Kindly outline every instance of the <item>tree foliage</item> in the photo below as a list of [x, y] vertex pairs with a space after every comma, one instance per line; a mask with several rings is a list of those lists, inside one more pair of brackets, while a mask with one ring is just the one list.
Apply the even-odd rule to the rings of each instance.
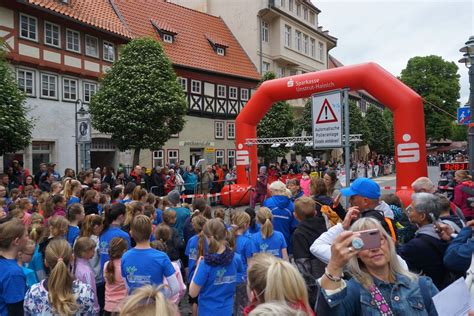
[[[260, 138], [287, 137], [293, 136], [294, 119], [292, 110], [288, 102], [278, 102], [272, 105], [272, 106], [265, 116], [259, 123], [257, 127], [257, 136]], [[258, 148], [258, 155], [264, 158], [265, 162], [270, 161], [280, 156], [284, 156], [290, 149], [285, 147], [279, 148], [271, 148], [270, 145], [260, 145]], [[261, 83], [267, 80], [271, 80], [275, 78], [275, 74], [271, 72], [267, 72], [263, 76]]]
[[93, 126], [101, 132], [110, 134], [113, 141], [120, 150], [135, 149], [134, 164], [138, 163], [140, 149], [148, 149], [155, 150], [161, 148], [172, 135], [180, 132], [185, 125], [186, 103], [185, 96], [170, 62], [159, 43], [151, 38], [134, 39], [122, 48], [121, 58], [114, 63], [101, 82], [101, 88], [93, 98], [89, 108]]
[[390, 155], [394, 155], [394, 130], [393, 115], [392, 111], [386, 108], [383, 111], [383, 115], [388, 131], [388, 141], [386, 153]]
[[0, 156], [9, 153], [24, 149], [31, 141], [31, 134], [33, 126], [33, 120], [27, 117], [28, 109], [25, 105], [26, 96], [18, 88], [17, 82], [9, 68], [6, 58], [6, 54], [2, 47], [3, 46], [0, 42]]
[[366, 120], [362, 115], [361, 111], [354, 100], [349, 100], [349, 124], [350, 134], [361, 134], [362, 142], [358, 143], [358, 146], [366, 145], [368, 141], [369, 137], [369, 131]]
[[[419, 94], [427, 101], [455, 116], [458, 105], [460, 86], [459, 80], [460, 76], [457, 74], [458, 66], [453, 62], [446, 62], [442, 57], [433, 55], [422, 57], [414, 57], [409, 60], [406, 67], [401, 73], [401, 80]], [[452, 131], [451, 127], [453, 118], [429, 104], [425, 102], [424, 106], [426, 138], [437, 140], [444, 138], [450, 138]]]
[[467, 126], [465, 125], [459, 125], [455, 122], [452, 122], [452, 127], [451, 125], [452, 130], [451, 135], [451, 140], [456, 141], [467, 141]]
[[368, 143], [370, 150], [382, 154], [387, 154], [388, 152], [389, 133], [386, 122], [382, 113], [382, 111], [374, 106], [369, 106], [365, 117], [369, 131]]

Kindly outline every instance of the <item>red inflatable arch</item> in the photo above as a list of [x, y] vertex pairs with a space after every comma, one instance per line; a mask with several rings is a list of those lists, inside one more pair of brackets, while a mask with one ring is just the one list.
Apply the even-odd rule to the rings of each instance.
[[394, 120], [395, 154], [397, 175], [397, 193], [406, 202], [411, 190], [410, 184], [419, 177], [427, 175], [426, 152], [423, 103], [420, 96], [380, 66], [374, 63], [367, 63], [358, 65], [348, 66], [267, 81], [261, 85], [238, 116], [236, 120], [236, 149], [237, 183], [229, 188], [225, 186], [224, 193], [231, 188], [232, 194], [223, 194], [223, 202], [227, 205], [247, 204], [250, 196], [246, 189], [255, 186], [258, 169], [257, 146], [246, 146], [246, 139], [257, 137], [256, 126], [265, 115], [274, 102], [309, 97], [313, 94], [336, 89], [349, 88], [353, 90], [366, 90], [394, 113]]

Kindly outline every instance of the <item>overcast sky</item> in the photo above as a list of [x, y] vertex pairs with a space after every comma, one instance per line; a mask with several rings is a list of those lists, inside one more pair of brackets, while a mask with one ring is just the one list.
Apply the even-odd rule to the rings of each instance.
[[474, 33], [474, 0], [358, 0], [312, 0], [313, 4], [322, 11], [319, 15], [319, 24], [332, 35], [338, 38], [337, 47], [331, 50], [331, 54], [344, 64], [348, 65], [371, 61], [376, 62], [396, 76], [400, 75], [401, 70], [405, 68], [408, 60], [415, 56], [437, 55], [448, 61], [454, 61], [459, 67], [461, 90], [460, 103], [467, 103], [469, 95], [469, 88], [468, 69], [463, 65], [456, 62], [463, 56], [459, 50]]

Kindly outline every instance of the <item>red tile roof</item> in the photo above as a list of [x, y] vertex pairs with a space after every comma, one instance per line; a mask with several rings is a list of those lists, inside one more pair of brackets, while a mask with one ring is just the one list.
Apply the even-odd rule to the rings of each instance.
[[[151, 22], [152, 20], [161, 25], [165, 25], [176, 33], [173, 44], [162, 42], [163, 48], [173, 64], [206, 70], [214, 72], [259, 80], [260, 76], [250, 59], [221, 18], [213, 16], [177, 5], [158, 0], [146, 1], [114, 0], [116, 7], [124, 19], [134, 37], [150, 36], [160, 40], [157, 32]], [[209, 37], [219, 45], [228, 45], [224, 56], [217, 55], [208, 39]]]
[[125, 37], [131, 38], [131, 35], [124, 24], [122, 23], [108, 0], [69, 0], [69, 4], [65, 4], [58, 0], [25, 0], [28, 4], [50, 10], [91, 26]]

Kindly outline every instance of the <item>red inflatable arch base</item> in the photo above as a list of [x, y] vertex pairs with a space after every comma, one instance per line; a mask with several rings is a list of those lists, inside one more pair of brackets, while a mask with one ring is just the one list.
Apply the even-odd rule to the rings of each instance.
[[[397, 177], [397, 187], [405, 186], [410, 187], [412, 182], [419, 177], [427, 175], [426, 152], [423, 103], [421, 97], [391, 74], [375, 63], [368, 63], [358, 65], [348, 66], [267, 81], [263, 83], [251, 98], [236, 119], [236, 149], [237, 183], [231, 186], [226, 186], [222, 191], [226, 193], [232, 189], [232, 194], [223, 194], [223, 203], [228, 206], [244, 205], [249, 203], [250, 195], [246, 189], [255, 186], [258, 169], [257, 146], [246, 146], [246, 138], [257, 138], [256, 129], [257, 125], [274, 103], [279, 101], [311, 97], [315, 93], [346, 88], [353, 90], [365, 90], [373, 96], [392, 111], [394, 115], [394, 136]], [[409, 201], [410, 190], [398, 190], [405, 203]]]

